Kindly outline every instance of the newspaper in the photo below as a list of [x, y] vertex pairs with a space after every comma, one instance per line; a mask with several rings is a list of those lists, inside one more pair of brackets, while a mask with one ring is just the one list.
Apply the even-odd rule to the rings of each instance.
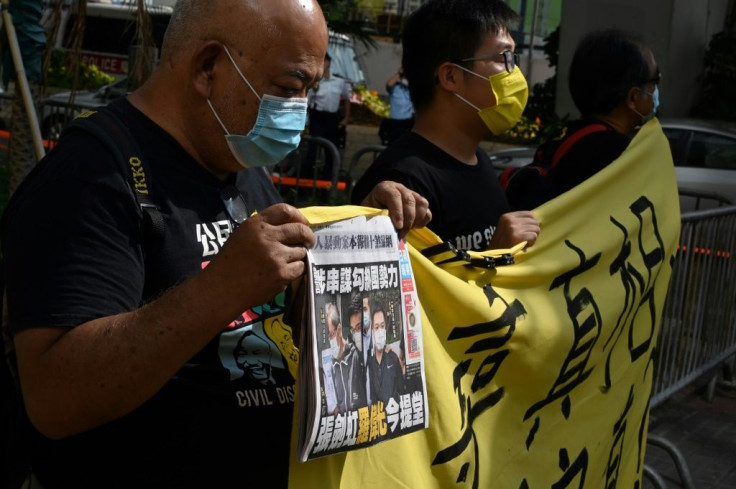
[[349, 219], [315, 229], [316, 244], [308, 253], [307, 292], [305, 329], [300, 340], [298, 419], [298, 456], [301, 461], [364, 447], [426, 428], [429, 423], [420, 310], [406, 243], [400, 239], [387, 215]]

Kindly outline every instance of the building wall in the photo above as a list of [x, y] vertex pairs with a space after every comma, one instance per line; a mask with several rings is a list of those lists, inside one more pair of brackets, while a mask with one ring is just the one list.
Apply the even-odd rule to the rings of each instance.
[[614, 27], [630, 30], [642, 35], [653, 51], [663, 77], [660, 87], [661, 115], [667, 117], [687, 116], [697, 102], [700, 89], [699, 81], [704, 67], [704, 54], [713, 35], [723, 29], [730, 0], [565, 0], [562, 5], [559, 67], [557, 93], [557, 114], [579, 116], [568, 91], [568, 70], [576, 45], [582, 36], [593, 30]]
[[392, 42], [376, 41], [375, 47], [368, 47], [358, 42], [355, 46], [356, 55], [361, 66], [365, 77], [366, 88], [370, 90], [377, 90], [382, 97], [387, 98], [388, 96], [385, 87], [385, 83], [389, 77], [396, 73], [401, 64], [401, 59], [402, 53], [401, 44]]

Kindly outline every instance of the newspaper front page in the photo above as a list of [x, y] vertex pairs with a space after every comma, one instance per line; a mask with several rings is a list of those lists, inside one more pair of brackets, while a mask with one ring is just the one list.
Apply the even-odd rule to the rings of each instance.
[[301, 461], [349, 450], [359, 449], [428, 427], [428, 411], [420, 311], [408, 251], [404, 242], [400, 240], [388, 216], [382, 216], [358, 217], [315, 229], [316, 244], [308, 254], [306, 328], [301, 336], [298, 456]]

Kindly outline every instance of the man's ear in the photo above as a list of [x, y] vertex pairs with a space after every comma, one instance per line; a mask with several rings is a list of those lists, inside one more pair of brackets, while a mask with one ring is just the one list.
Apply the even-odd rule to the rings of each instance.
[[196, 91], [204, 98], [209, 98], [214, 78], [217, 68], [216, 62], [218, 58], [225, 55], [222, 44], [214, 39], [201, 44], [193, 56], [191, 69], [192, 77], [192, 81]]
[[435, 77], [438, 85], [444, 89], [451, 92], [455, 92], [459, 90], [459, 85], [462, 81], [462, 70], [461, 70], [451, 62], [444, 62], [437, 69]]
[[626, 104], [629, 109], [636, 110], [636, 105], [638, 101], [642, 94], [641, 90], [636, 87], [631, 87], [627, 93], [626, 98]]

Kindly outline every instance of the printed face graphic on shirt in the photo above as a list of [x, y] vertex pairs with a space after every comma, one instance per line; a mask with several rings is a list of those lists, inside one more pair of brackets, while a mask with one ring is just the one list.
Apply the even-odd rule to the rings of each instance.
[[229, 331], [221, 334], [219, 351], [222, 365], [230, 371], [231, 381], [243, 378], [262, 385], [274, 385], [277, 381], [277, 377], [286, 370], [280, 351], [262, 330], [262, 323], [258, 322], [234, 331]]
[[273, 379], [271, 376], [270, 353], [271, 348], [268, 341], [261, 338], [251, 331], [247, 331], [242, 335], [234, 352], [236, 364], [245, 372], [249, 374], [253, 379], [262, 383], [273, 383]]

